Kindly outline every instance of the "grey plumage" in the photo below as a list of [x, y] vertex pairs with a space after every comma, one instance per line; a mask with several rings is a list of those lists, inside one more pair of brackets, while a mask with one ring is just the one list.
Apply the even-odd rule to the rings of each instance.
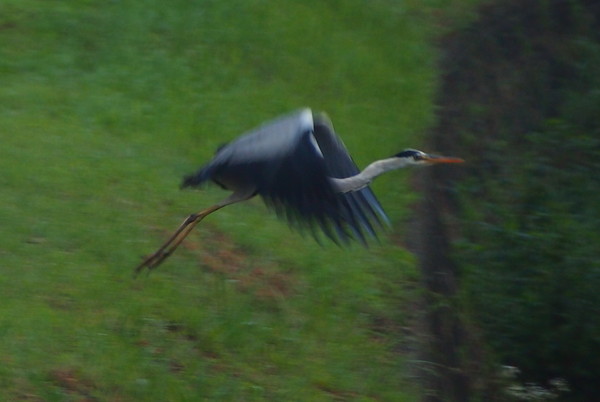
[[243, 135], [220, 149], [211, 161], [194, 174], [184, 179], [183, 187], [197, 187], [211, 180], [234, 192], [243, 186], [251, 186], [253, 194], [261, 196], [269, 207], [295, 227], [319, 228], [332, 240], [346, 242], [354, 238], [364, 243], [367, 236], [375, 236], [376, 227], [389, 220], [372, 191], [367, 187], [355, 192], [342, 194], [336, 192], [330, 181], [330, 177], [341, 178], [355, 175], [360, 172], [340, 138], [336, 135], [329, 119], [323, 115], [313, 115], [310, 109], [303, 109], [265, 124]]
[[294, 227], [308, 228], [319, 240], [318, 229], [336, 243], [345, 243], [355, 239], [366, 245], [368, 237], [376, 237], [377, 228], [388, 222], [388, 218], [368, 185], [377, 175], [409, 165], [419, 165], [431, 163], [459, 163], [461, 159], [428, 155], [418, 150], [406, 150], [386, 159], [375, 161], [360, 171], [348, 153], [341, 139], [337, 136], [329, 119], [324, 115], [314, 115], [310, 109], [306, 108], [266, 123], [219, 148], [212, 159], [195, 173], [184, 178], [182, 187], [198, 187], [211, 181], [232, 192], [228, 197], [214, 205], [189, 216], [166, 242], [153, 254], [148, 257], [136, 268], [136, 272], [157, 267], [174, 251], [197, 224], [208, 215], [226, 206], [260, 195], [267, 205]]

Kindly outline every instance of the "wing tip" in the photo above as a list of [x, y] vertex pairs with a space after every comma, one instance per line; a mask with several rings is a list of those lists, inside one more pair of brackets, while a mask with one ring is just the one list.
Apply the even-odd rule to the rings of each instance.
[[303, 131], [312, 131], [314, 126], [313, 112], [312, 112], [311, 108], [307, 107], [299, 110], [299, 119], [302, 132]]

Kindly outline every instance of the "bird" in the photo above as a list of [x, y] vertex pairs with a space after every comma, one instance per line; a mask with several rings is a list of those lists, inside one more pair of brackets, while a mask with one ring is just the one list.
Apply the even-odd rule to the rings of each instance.
[[214, 205], [188, 216], [173, 234], [157, 251], [146, 258], [135, 269], [136, 274], [146, 269], [153, 270], [171, 255], [197, 224], [210, 214], [229, 205], [245, 201], [258, 195], [280, 217], [288, 221], [292, 227], [310, 230], [318, 241], [320, 232], [337, 244], [345, 244], [354, 240], [366, 245], [368, 238], [376, 237], [376, 230], [389, 223], [389, 219], [369, 186], [373, 179], [386, 172], [408, 166], [464, 162], [461, 158], [432, 155], [415, 149], [408, 149], [370, 164], [362, 172], [355, 164], [340, 137], [335, 132], [331, 121], [325, 113], [315, 113], [309, 108], [303, 108], [269, 121], [218, 148], [213, 158], [196, 172], [183, 178], [181, 188], [198, 188], [211, 181], [224, 189], [231, 191], [230, 195]]

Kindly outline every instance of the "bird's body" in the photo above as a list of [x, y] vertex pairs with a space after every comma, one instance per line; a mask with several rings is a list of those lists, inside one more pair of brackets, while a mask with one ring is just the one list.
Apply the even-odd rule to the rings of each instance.
[[326, 117], [313, 115], [310, 109], [305, 109], [265, 124], [219, 149], [213, 159], [196, 173], [184, 179], [183, 187], [199, 186], [210, 180], [235, 193], [254, 196], [259, 194], [269, 206], [295, 226], [318, 226], [327, 236], [336, 241], [347, 241], [353, 237], [365, 241], [365, 234], [375, 235], [375, 227], [387, 221], [387, 217], [371, 190], [367, 187], [355, 192], [342, 193], [338, 192], [331, 178], [341, 178], [356, 175], [359, 171]]
[[203, 211], [189, 216], [171, 238], [155, 253], [138, 266], [137, 270], [155, 267], [171, 254], [197, 223], [207, 215], [225, 206], [260, 195], [268, 206], [294, 226], [320, 229], [326, 236], [336, 242], [346, 242], [355, 239], [365, 243], [367, 237], [375, 236], [376, 228], [388, 222], [388, 218], [368, 185], [373, 178], [387, 171], [399, 168], [409, 164], [462, 162], [459, 158], [436, 157], [414, 150], [407, 150], [388, 158], [374, 162], [361, 172], [353, 161], [340, 138], [336, 134], [330, 121], [325, 115], [314, 115], [310, 109], [303, 109], [267, 123], [241, 136], [232, 142], [221, 147], [210, 161], [194, 174], [185, 177], [182, 187], [197, 187], [211, 181], [232, 192], [225, 200]]

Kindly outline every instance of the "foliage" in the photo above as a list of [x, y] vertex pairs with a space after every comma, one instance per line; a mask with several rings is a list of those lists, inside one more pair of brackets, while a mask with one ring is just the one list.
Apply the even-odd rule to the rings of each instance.
[[[597, 246], [600, 242], [600, 175], [600, 43], [597, 28], [600, 15], [583, 2], [538, 2], [534, 8], [518, 2], [487, 9], [497, 22], [500, 15], [511, 17], [490, 25], [480, 21], [480, 43], [466, 42], [472, 49], [463, 56], [479, 66], [476, 71], [471, 65], [457, 75], [470, 78], [455, 85], [465, 88], [453, 105], [460, 104], [461, 123], [457, 123], [458, 130], [465, 129], [460, 139], [476, 163], [469, 175], [462, 178], [460, 190], [463, 239], [457, 244], [455, 258], [462, 263], [464, 291], [471, 311], [499, 362], [521, 369], [521, 380], [545, 384], [563, 378], [572, 392], [569, 397], [587, 400], [598, 394], [597, 374], [600, 370], [600, 266], [597, 256]], [[491, 61], [487, 64], [478, 58], [483, 48]]]

